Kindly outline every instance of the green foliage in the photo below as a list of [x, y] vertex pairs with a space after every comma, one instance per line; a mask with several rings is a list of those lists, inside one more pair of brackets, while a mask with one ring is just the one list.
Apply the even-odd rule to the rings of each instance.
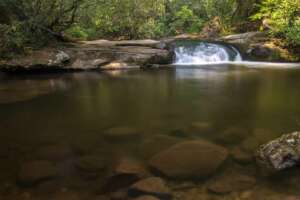
[[11, 56], [11, 52], [21, 53], [22, 52], [27, 39], [23, 36], [21, 31], [19, 30], [23, 28], [22, 27], [20, 24], [15, 24], [12, 26], [4, 25], [0, 25], [0, 36], [1, 34], [0, 43], [0, 57], [5, 58], [7, 58]]
[[300, 0], [264, 0], [260, 6], [260, 11], [251, 18], [254, 19], [260, 19], [264, 20], [267, 24], [268, 28], [270, 28], [272, 33], [276, 35], [281, 35], [285, 37], [290, 43], [300, 44]]
[[12, 51], [17, 52], [21, 52], [28, 46], [37, 46], [39, 47], [45, 45], [49, 41], [53, 41], [53, 39], [63, 39], [62, 32], [71, 26], [75, 20], [77, 11], [82, 0], [53, 0], [49, 1], [43, 0], [0, 0], [0, 11], [4, 12], [5, 19], [1, 20], [0, 27], [1, 25], [1, 40], [0, 38], [1, 57], [8, 55]]
[[188, 33], [199, 33], [203, 27], [204, 21], [194, 14], [193, 10], [192, 10], [187, 6], [182, 6], [180, 10], [176, 12], [173, 21], [173, 23], [171, 23], [170, 28], [175, 34], [183, 33], [187, 32]]
[[90, 34], [89, 35], [88, 30], [86, 30], [81, 27], [77, 25], [75, 25], [73, 26], [66, 31], [67, 34], [73, 38], [76, 38], [84, 40], [88, 39], [88, 38]]
[[[43, 0], [0, 0], [0, 10], [2, 17], [0, 20], [0, 32], [1, 34], [0, 43], [1, 52], [18, 51], [22, 51], [26, 46], [35, 47], [44, 46], [50, 41], [64, 39], [65, 35], [83, 40], [87, 40], [103, 38], [108, 39], [129, 39], [160, 38], [185, 33], [191, 33], [196, 34], [200, 33], [204, 30], [213, 30], [210, 26], [218, 18], [218, 32], [225, 33], [231, 32], [235, 30], [246, 31], [242, 28], [238, 29], [234, 27], [250, 21], [249, 16], [253, 15], [252, 19], [259, 20], [267, 20], [273, 34], [285, 37], [291, 43], [300, 44], [300, 0], [53, 0], [49, 1]], [[259, 7], [255, 6], [259, 3]], [[254, 15], [257, 10], [259, 11]]]

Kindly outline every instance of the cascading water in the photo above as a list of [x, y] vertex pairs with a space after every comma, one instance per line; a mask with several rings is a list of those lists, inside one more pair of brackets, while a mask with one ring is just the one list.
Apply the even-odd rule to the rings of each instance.
[[225, 45], [212, 43], [202, 42], [188, 41], [184, 41], [186, 42], [180, 42], [176, 44], [175, 51], [175, 56], [176, 56], [174, 64], [179, 65], [193, 65], [210, 64], [230, 62], [238, 61], [242, 61], [242, 58], [240, 54], [234, 47]]

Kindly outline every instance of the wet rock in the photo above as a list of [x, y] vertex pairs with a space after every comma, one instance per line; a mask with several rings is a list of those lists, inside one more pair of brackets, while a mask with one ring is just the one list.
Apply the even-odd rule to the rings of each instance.
[[157, 135], [149, 138], [144, 139], [140, 145], [139, 151], [141, 155], [142, 158], [148, 159], [152, 157], [158, 153], [162, 151], [167, 149], [172, 146], [183, 141], [183, 140], [177, 137], [168, 136], [164, 135]]
[[117, 163], [115, 166], [114, 170], [114, 174], [117, 175], [125, 174], [135, 176], [138, 178], [143, 178], [147, 176], [148, 174], [148, 173], [144, 165], [138, 161], [128, 158], [121, 158]]
[[250, 56], [251, 56], [255, 58], [259, 58], [261, 59], [263, 58], [272, 56], [272, 54], [275, 53], [271, 50], [273, 49], [271, 49], [267, 47], [262, 44], [258, 44], [251, 46], [247, 51], [246, 53]]
[[238, 163], [245, 164], [252, 163], [250, 162], [254, 161], [254, 159], [253, 155], [247, 152], [246, 152], [239, 147], [235, 147], [230, 151], [232, 152], [230, 152], [234, 160], [238, 162]]
[[278, 171], [290, 168], [295, 166], [299, 164], [300, 162], [300, 132], [292, 132], [294, 133], [284, 135], [266, 144], [261, 146], [258, 150], [256, 156], [258, 164], [263, 167], [272, 170]]
[[71, 59], [69, 55], [63, 51], [59, 51], [59, 53], [57, 53], [55, 57], [57, 58], [54, 61], [50, 60], [49, 63], [49, 65], [62, 65], [70, 61], [70, 59]]
[[218, 194], [225, 194], [233, 192], [236, 192], [244, 190], [251, 189], [256, 183], [256, 179], [250, 176], [239, 174], [226, 174], [219, 177], [210, 182], [207, 187], [209, 191]]
[[54, 194], [52, 198], [52, 199], [59, 200], [80, 200], [83, 198], [79, 198], [81, 197], [77, 194], [72, 192], [59, 192], [55, 194]]
[[116, 140], [131, 139], [139, 136], [139, 132], [135, 129], [130, 127], [115, 127], [117, 128], [112, 128], [105, 131], [104, 132], [104, 136], [109, 139]]
[[73, 153], [71, 148], [67, 145], [60, 144], [56, 145], [51, 145], [40, 148], [42, 149], [37, 150], [37, 155], [38, 159], [54, 161], [60, 161], [65, 160], [71, 157]]
[[95, 173], [104, 170], [106, 166], [106, 161], [104, 159], [100, 158], [97, 156], [82, 156], [75, 162], [75, 166], [80, 170], [84, 171], [85, 172]]
[[267, 36], [267, 32], [246, 32], [248, 33], [237, 34], [225, 36], [220, 38], [220, 40], [234, 44], [242, 44], [257, 43], [258, 41], [263, 39], [264, 41]]
[[103, 58], [97, 59], [87, 60], [78, 58], [78, 59], [75, 60], [70, 67], [65, 67], [66, 69], [69, 68], [75, 70], [75, 69], [84, 70], [100, 69], [102, 66], [107, 64], [111, 61], [108, 59]]
[[213, 126], [212, 123], [208, 122], [205, 122], [202, 121], [198, 122], [194, 122], [190, 125], [192, 126], [190, 127], [192, 132], [198, 133], [202, 134], [200, 133], [207, 133], [212, 131], [213, 130]]
[[130, 187], [128, 192], [129, 196], [136, 197], [146, 195], [150, 195], [163, 199], [171, 199], [172, 197], [170, 190], [164, 181], [164, 180], [158, 177], [149, 177], [151, 178], [144, 179], [137, 182]]
[[110, 198], [108, 196], [104, 195], [97, 195], [99, 196], [95, 196], [92, 200], [110, 200]]
[[[56, 48], [46, 48], [33, 51], [21, 57], [6, 61], [0, 64], [0, 71], [7, 72], [33, 72], [37, 71], [40, 72], [59, 71], [82, 70], [86, 70], [105, 69], [101, 67], [109, 62], [114, 61], [120, 63], [125, 63], [129, 68], [133, 66], [138, 67], [155, 64], [170, 64], [173, 59], [173, 52], [163, 49], [166, 45], [159, 41], [155, 42], [147, 41], [121, 41], [117, 42], [109, 41], [88, 41], [90, 42], [78, 43], [74, 43], [71, 45], [61, 47], [62, 51], [58, 51]], [[107, 69], [111, 69], [109, 66]]]
[[215, 144], [202, 140], [195, 140], [193, 141], [188, 141], [177, 144], [153, 157], [150, 161], [150, 166], [160, 172], [169, 177], [176, 178], [201, 178], [206, 177], [210, 175], [215, 172], [226, 159], [228, 155], [228, 151], [224, 148]]
[[103, 188], [103, 191], [116, 191], [123, 188], [127, 187], [131, 185], [137, 181], [148, 176], [148, 173], [143, 164], [133, 159], [129, 158], [119, 158], [112, 167], [111, 175], [110, 175]]
[[114, 70], [129, 69], [140, 68], [140, 66], [133, 64], [129, 64], [129, 63], [114, 61], [116, 62], [112, 62], [105, 65], [101, 67], [101, 69], [108, 70]]
[[23, 185], [30, 185], [35, 184], [43, 180], [45, 180], [56, 177], [58, 172], [58, 171], [55, 165], [52, 163], [48, 161], [30, 161], [32, 162], [23, 163], [20, 170], [18, 177], [18, 182]]
[[147, 195], [143, 195], [145, 196], [141, 196], [134, 199], [132, 200], [161, 200], [158, 198], [153, 196]]
[[109, 193], [110, 200], [123, 200], [127, 199], [128, 195], [128, 191], [124, 189], [125, 190], [121, 190], [111, 193], [110, 195]]
[[40, 195], [47, 194], [52, 194], [59, 191], [61, 188], [61, 187], [60, 183], [56, 180], [47, 180], [49, 181], [45, 181], [41, 183], [36, 187], [35, 192], [38, 194], [42, 194]]
[[204, 191], [200, 188], [195, 188], [191, 189], [187, 191], [180, 195], [175, 199], [182, 200], [214, 200], [217, 198], [213, 198], [211, 194], [209, 194], [205, 191]]
[[182, 138], [186, 138], [189, 136], [186, 134], [186, 130], [180, 129], [173, 129], [175, 130], [171, 130], [168, 134], [169, 136], [174, 137]]
[[234, 127], [233, 127], [226, 129], [224, 132], [220, 133], [216, 139], [220, 142], [226, 144], [236, 144], [240, 143], [243, 139], [249, 135], [247, 130], [246, 130], [242, 128]]

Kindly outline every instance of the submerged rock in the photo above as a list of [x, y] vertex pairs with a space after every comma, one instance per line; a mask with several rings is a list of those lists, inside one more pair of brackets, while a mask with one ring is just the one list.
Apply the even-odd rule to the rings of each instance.
[[148, 173], [143, 164], [133, 159], [129, 158], [120, 158], [113, 164], [112, 169], [108, 178], [104, 186], [103, 187], [103, 191], [108, 192], [106, 191], [110, 191], [114, 192], [121, 189], [125, 188], [142, 179], [147, 177]]
[[84, 156], [80, 158], [75, 162], [75, 166], [80, 170], [86, 172], [94, 173], [105, 170], [106, 164], [106, 163], [104, 159], [100, 158], [97, 156]]
[[138, 136], [139, 136], [139, 132], [135, 129], [130, 127], [115, 127], [117, 128], [112, 128], [105, 131], [104, 132], [104, 136], [109, 139], [116, 140], [120, 140], [134, 138]]
[[18, 177], [18, 182], [25, 185], [29, 185], [37, 183], [40, 181], [48, 179], [53, 178], [58, 175], [58, 171], [55, 165], [52, 163], [48, 161], [30, 161], [32, 162], [23, 163], [20, 170]]
[[114, 168], [114, 175], [129, 175], [136, 176], [137, 179], [139, 179], [147, 176], [148, 174], [147, 170], [146, 169], [143, 164], [133, 159], [127, 158], [121, 158], [117, 163]]
[[177, 144], [153, 157], [150, 161], [150, 166], [160, 172], [169, 177], [176, 178], [203, 178], [208, 176], [215, 172], [220, 165], [225, 161], [228, 155], [228, 151], [224, 148], [215, 144], [202, 140], [195, 140], [193, 141], [188, 141]]
[[172, 196], [169, 188], [164, 181], [164, 180], [158, 177], [149, 177], [151, 178], [144, 179], [132, 185], [129, 190], [128, 193], [130, 196], [134, 197], [146, 195], [150, 195], [155, 196], [159, 198], [166, 199], [171, 199]]
[[160, 199], [153, 196], [147, 195], [143, 195], [145, 196], [141, 196], [134, 199], [135, 200], [160, 200]]
[[226, 174], [216, 178], [209, 183], [207, 188], [210, 192], [218, 194], [225, 194], [230, 193], [236, 191], [236, 192], [239, 191], [246, 190], [252, 188], [256, 183], [256, 179], [253, 177], [241, 174]]
[[43, 160], [58, 161], [62, 161], [67, 159], [71, 157], [73, 154], [71, 147], [67, 145], [61, 144], [53, 144], [55, 145], [50, 145], [42, 147], [41, 148], [37, 150], [37, 156], [38, 158]]
[[257, 161], [259, 165], [265, 168], [273, 170], [278, 171], [290, 168], [295, 166], [299, 164], [300, 162], [300, 132], [295, 132], [293, 133], [284, 135], [266, 144], [261, 146], [258, 150], [256, 154]]
[[149, 159], [160, 152], [169, 148], [174, 145], [183, 141], [181, 138], [164, 135], [154, 135], [149, 138], [145, 138], [141, 143], [139, 146], [139, 152], [142, 158]]
[[205, 122], [201, 121], [199, 122], [194, 122], [192, 123], [190, 128], [192, 132], [199, 133], [199, 134], [211, 132], [213, 128], [213, 127], [212, 123], [208, 122]]
[[216, 140], [222, 143], [227, 144], [237, 144], [239, 143], [249, 135], [247, 130], [246, 130], [242, 128], [236, 127], [230, 127], [223, 132], [217, 136]]

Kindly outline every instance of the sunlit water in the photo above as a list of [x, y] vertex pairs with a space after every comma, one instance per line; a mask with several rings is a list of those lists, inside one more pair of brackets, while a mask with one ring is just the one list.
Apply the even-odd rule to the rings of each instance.
[[[240, 66], [220, 66], [196, 68], [186, 68], [182, 67], [158, 70], [103, 73], [79, 73], [55, 75], [34, 75], [19, 77], [2, 76], [0, 84], [0, 199], [33, 199], [37, 197], [43, 199], [58, 191], [70, 191], [78, 195], [99, 196], [101, 187], [107, 174], [105, 170], [96, 176], [87, 178], [74, 166], [74, 162], [83, 156], [92, 155], [103, 159], [108, 168], [112, 168], [111, 163], [116, 157], [133, 157], [145, 163], [155, 154], [179, 142], [187, 140], [204, 139], [223, 146], [230, 151], [237, 147], [243, 149], [249, 154], [253, 154], [258, 145], [264, 143], [285, 133], [289, 133], [300, 129], [300, 69], [251, 69]], [[282, 199], [281, 195], [288, 196], [300, 195], [299, 184], [299, 169], [291, 170], [278, 177], [272, 178], [263, 177], [257, 170], [254, 159], [248, 163], [240, 163], [231, 158], [210, 178], [197, 181], [188, 189], [171, 189], [174, 194], [180, 193], [183, 197], [178, 199], [188, 199], [185, 195], [190, 194], [190, 189], [196, 189], [203, 199], [267, 199]], [[40, 151], [50, 145], [64, 145], [71, 148], [72, 154], [53, 161], [60, 167], [60, 176], [50, 181], [49, 185], [45, 183], [25, 188], [16, 181], [21, 166], [24, 162], [48, 158]], [[244, 191], [235, 191], [222, 195], [215, 195], [205, 189], [207, 183], [216, 175], [226, 173], [230, 169], [236, 175], [242, 173], [256, 178], [256, 185]], [[123, 138], [105, 136], [105, 130], [117, 127], [128, 127], [137, 130], [138, 136]], [[178, 188], [184, 182], [166, 179], [172, 188]], [[211, 129], [204, 131], [195, 129], [195, 124], [208, 124]], [[229, 134], [232, 129], [240, 129], [239, 134]], [[61, 153], [58, 148], [54, 155]]]

